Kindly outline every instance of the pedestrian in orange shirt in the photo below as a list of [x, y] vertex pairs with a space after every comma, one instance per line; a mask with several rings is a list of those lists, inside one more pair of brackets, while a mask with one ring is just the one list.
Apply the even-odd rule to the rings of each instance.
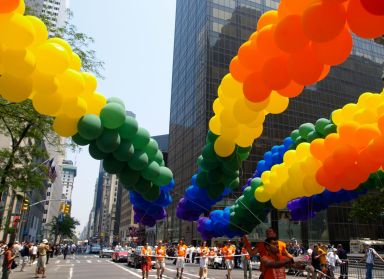
[[251, 279], [252, 279], [252, 273], [251, 258], [245, 246], [243, 246], [241, 252], [242, 263], [244, 274], [244, 279], [247, 279], [247, 270], [248, 272], [248, 278]]
[[182, 279], [184, 269], [185, 265], [185, 258], [188, 246], [184, 244], [183, 240], [180, 240], [177, 249], [177, 259], [176, 266], [177, 272], [176, 279]]
[[227, 271], [226, 279], [231, 279], [231, 272], [234, 266], [234, 255], [236, 250], [235, 250], [234, 246], [231, 245], [231, 241], [229, 239], [226, 244], [227, 245], [222, 248], [222, 254], [224, 255]]
[[161, 239], [158, 243], [158, 245], [155, 252], [156, 256], [156, 263], [157, 275], [157, 279], [161, 279], [165, 269], [165, 262], [166, 250], [165, 246], [163, 246]]
[[151, 270], [151, 260], [152, 252], [151, 248], [147, 245], [149, 244], [147, 243], [142, 247], [141, 252], [142, 261], [141, 265], [142, 273], [143, 278], [147, 278], [148, 279], [149, 275], [149, 271]]
[[209, 249], [206, 245], [206, 241], [203, 241], [201, 248], [200, 246], [200, 250], [199, 273], [200, 279], [204, 278], [205, 279], [207, 278], [208, 272], [208, 263]]

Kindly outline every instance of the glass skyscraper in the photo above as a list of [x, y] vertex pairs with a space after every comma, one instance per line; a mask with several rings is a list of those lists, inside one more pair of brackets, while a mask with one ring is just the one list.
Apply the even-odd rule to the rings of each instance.
[[[196, 223], [181, 221], [176, 218], [176, 204], [183, 195], [185, 190], [191, 183], [191, 177], [198, 170], [196, 161], [204, 146], [209, 120], [213, 115], [212, 104], [216, 97], [218, 85], [225, 74], [229, 72], [229, 64], [241, 45], [255, 31], [258, 18], [268, 10], [277, 8], [279, 1], [275, 0], [177, 0], [176, 12], [174, 51], [169, 140], [169, 166], [173, 171], [176, 183], [174, 195], [175, 201], [169, 212], [169, 232], [170, 240], [176, 240], [182, 237], [189, 242], [200, 238], [196, 230]], [[304, 93], [290, 101], [289, 109], [281, 115], [267, 116], [263, 134], [254, 144], [250, 158], [244, 162], [241, 171], [242, 185], [254, 172], [257, 161], [261, 159], [263, 154], [274, 145], [279, 143], [302, 123], [315, 121], [321, 117], [329, 117], [331, 112], [349, 102], [355, 102], [360, 94], [367, 91], [380, 92], [382, 88], [381, 76], [383, 72], [384, 46], [371, 41], [355, 38], [354, 52], [344, 64], [332, 69], [327, 79], [314, 85], [307, 87]], [[275, 228], [279, 229], [280, 237], [284, 239], [294, 237], [307, 241], [328, 240], [341, 241], [352, 236], [376, 237], [384, 231], [382, 221], [375, 224], [356, 224], [347, 219], [348, 205], [344, 204], [323, 212], [308, 222], [294, 223], [289, 220], [289, 215], [283, 211], [275, 211], [271, 214], [270, 221]], [[240, 194], [240, 190], [217, 206], [221, 207], [232, 204]], [[264, 228], [260, 227], [255, 231], [263, 235]]]

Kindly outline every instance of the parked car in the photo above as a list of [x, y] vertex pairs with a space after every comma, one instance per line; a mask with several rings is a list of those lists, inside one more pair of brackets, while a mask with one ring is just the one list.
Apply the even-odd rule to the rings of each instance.
[[107, 257], [111, 258], [113, 253], [115, 252], [109, 247], [106, 247], [104, 248], [100, 251], [99, 257], [102, 258]]
[[[142, 259], [141, 254], [141, 250], [143, 246], [139, 246], [134, 249], [132, 249], [132, 251], [129, 256], [127, 262], [128, 266], [131, 266], [135, 268], [140, 268]], [[155, 251], [153, 247], [149, 246], [151, 248], [153, 256], [152, 255], [151, 260], [152, 268], [155, 268], [156, 261], [155, 256]]]
[[91, 246], [90, 251], [91, 254], [99, 254], [101, 250], [101, 246], [99, 244], [95, 244]]
[[129, 250], [123, 248], [118, 251], [114, 251], [112, 254], [112, 257], [111, 257], [114, 262], [126, 262], [128, 258]]

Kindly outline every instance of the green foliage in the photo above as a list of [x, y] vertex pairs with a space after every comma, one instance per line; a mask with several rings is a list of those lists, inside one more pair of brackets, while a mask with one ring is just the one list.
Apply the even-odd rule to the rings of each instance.
[[383, 218], [384, 210], [384, 191], [379, 191], [381, 192], [364, 195], [360, 197], [352, 203], [352, 208], [349, 214], [349, 218], [356, 219], [365, 223], [374, 223]]
[[51, 235], [55, 235], [55, 244], [58, 237], [63, 238], [69, 238], [71, 239], [75, 237], [75, 232], [76, 226], [80, 225], [80, 222], [74, 218], [68, 215], [64, 215], [61, 221], [58, 217], [54, 217], [51, 223], [49, 224], [51, 229], [50, 228]]

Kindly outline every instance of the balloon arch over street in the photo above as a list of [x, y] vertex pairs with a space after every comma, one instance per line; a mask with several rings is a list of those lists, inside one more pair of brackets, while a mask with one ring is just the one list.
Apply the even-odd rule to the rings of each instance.
[[[249, 233], [268, 213], [271, 208], [281, 209], [288, 207], [294, 220], [306, 220], [331, 204], [355, 199], [371, 188], [382, 187], [379, 182], [384, 175], [381, 170], [384, 162], [384, 93], [363, 93], [357, 101], [333, 112], [330, 119], [322, 118], [313, 123], [304, 123], [280, 144], [264, 154], [264, 159], [259, 161], [254, 175], [243, 188], [243, 194], [232, 206], [211, 212], [208, 217], [199, 217], [204, 213], [208, 213], [215, 204], [240, 186], [239, 171], [242, 161], [248, 158], [253, 142], [262, 135], [265, 117], [269, 114], [279, 114], [287, 110], [289, 99], [300, 95], [305, 87], [326, 78], [331, 68], [344, 62], [351, 54], [353, 43], [351, 32], [362, 38], [371, 39], [384, 35], [384, 2], [380, 0], [282, 0], [277, 11], [268, 11], [259, 18], [256, 30], [241, 47], [229, 66], [230, 72], [222, 79], [213, 108], [215, 115], [211, 118], [205, 146], [197, 162], [199, 170], [192, 178], [192, 184], [177, 205], [177, 216], [182, 219], [199, 222], [198, 229], [204, 239], [226, 235], [232, 237]], [[76, 144], [89, 147], [90, 156], [101, 161], [106, 172], [118, 175], [120, 181], [129, 190], [131, 202], [134, 206], [136, 221], [149, 226], [166, 217], [166, 209], [172, 202], [171, 193], [175, 185], [172, 172], [166, 167], [157, 143], [144, 128], [140, 127], [135, 119], [126, 115], [124, 102], [116, 98], [107, 99], [97, 91], [97, 80], [91, 73], [81, 72], [81, 60], [64, 39], [49, 38], [46, 25], [39, 18], [24, 15], [25, 3], [19, 0], [5, 0], [0, 3], [0, 96], [10, 102], [20, 102], [30, 99], [37, 113], [54, 118], [53, 130], [61, 136], [71, 137]]]

